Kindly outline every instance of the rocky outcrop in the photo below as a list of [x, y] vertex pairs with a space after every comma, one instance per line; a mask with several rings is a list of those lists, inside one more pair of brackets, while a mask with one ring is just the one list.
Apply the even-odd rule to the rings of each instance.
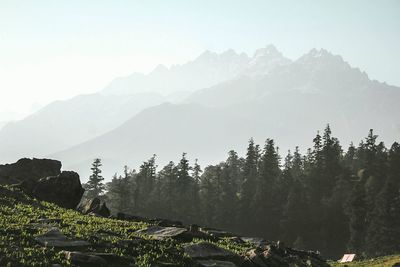
[[92, 214], [97, 215], [103, 217], [109, 217], [110, 215], [110, 211], [104, 201], [103, 204], [99, 198], [94, 198], [90, 199], [87, 199], [78, 205], [77, 210], [84, 214]]
[[115, 254], [109, 253], [103, 253], [85, 252], [87, 253], [76, 251], [64, 251], [65, 258], [71, 263], [80, 267], [134, 267], [135, 263], [128, 260]]
[[61, 172], [61, 162], [56, 160], [46, 159], [34, 159], [23, 158], [14, 163], [10, 164], [0, 165], [0, 184], [4, 184], [13, 185], [21, 189], [27, 194], [40, 200], [54, 203], [64, 208], [75, 208], [79, 203], [82, 197], [84, 191], [77, 173], [70, 171], [65, 171]]
[[32, 181], [36, 181], [43, 177], [51, 176], [55, 176], [60, 174], [61, 166], [61, 162], [56, 160], [46, 159], [38, 159], [34, 158], [32, 159], [26, 158], [22, 158], [16, 162], [11, 164], [0, 165], [0, 184], [15, 184], [23, 182], [28, 180]]
[[297, 250], [290, 248], [286, 247], [280, 242], [276, 243], [271, 243], [267, 245], [258, 247], [254, 249], [249, 250], [247, 253], [246, 259], [243, 266], [250, 267], [288, 267], [292, 266], [307, 267], [329, 267], [330, 265], [323, 259], [322, 259], [318, 253], [310, 251], [305, 251]]
[[185, 245], [184, 248], [185, 253], [190, 257], [194, 259], [211, 259], [220, 260], [235, 261], [240, 259], [240, 257], [232, 252], [217, 246], [215, 244], [207, 242], [199, 242], [201, 243], [191, 244]]
[[46, 177], [40, 179], [36, 182], [23, 182], [20, 187], [29, 194], [38, 199], [41, 200], [54, 203], [64, 208], [73, 209], [78, 205], [81, 200], [84, 190], [81, 184], [78, 174], [74, 172], [70, 171], [63, 171], [62, 173], [56, 176], [52, 176]]
[[71, 239], [67, 238], [64, 234], [62, 234], [58, 228], [51, 228], [49, 231], [35, 238], [35, 239], [39, 244], [43, 246], [53, 248], [67, 248], [80, 249], [86, 247], [90, 245], [91, 244], [87, 242], [82, 240], [75, 239]]
[[150, 236], [155, 239], [162, 240], [170, 238], [181, 241], [189, 242], [196, 238], [197, 239], [201, 239], [216, 240], [212, 236], [204, 232], [200, 231], [197, 225], [192, 225], [187, 228], [183, 227], [164, 227], [156, 225], [157, 226], [151, 226], [146, 229], [137, 231], [137, 233], [141, 234], [145, 234]]

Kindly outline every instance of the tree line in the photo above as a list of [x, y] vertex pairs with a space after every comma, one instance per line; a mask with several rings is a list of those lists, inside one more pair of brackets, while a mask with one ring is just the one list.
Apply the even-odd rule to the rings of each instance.
[[282, 160], [273, 139], [267, 139], [262, 148], [250, 139], [245, 157], [241, 157], [234, 151], [229, 151], [227, 159], [219, 164], [207, 166], [203, 171], [197, 161], [190, 165], [185, 153], [177, 164], [171, 161], [158, 172], [155, 155], [141, 165], [137, 171], [126, 166], [122, 175], [115, 174], [110, 183], [104, 184], [100, 169], [101, 160], [95, 159], [92, 169], [93, 173], [86, 185], [88, 197], [103, 197], [112, 211], [148, 217], [160, 217], [224, 229], [246, 236], [257, 236], [272, 240], [282, 240], [287, 244], [297, 248], [319, 250], [327, 257], [336, 258], [346, 252], [356, 253], [361, 256], [369, 257], [400, 252], [400, 171], [400, 145], [395, 142], [390, 148], [386, 148], [383, 142], [377, 142], [377, 137], [371, 129], [368, 135], [357, 147], [352, 144], [344, 151], [337, 138], [333, 137], [329, 124], [321, 135], [319, 131], [313, 141], [313, 146], [303, 156], [297, 147]]

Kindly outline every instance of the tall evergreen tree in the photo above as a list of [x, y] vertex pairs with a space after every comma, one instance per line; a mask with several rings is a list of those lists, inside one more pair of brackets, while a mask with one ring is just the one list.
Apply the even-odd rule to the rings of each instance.
[[400, 237], [400, 146], [398, 143], [394, 143], [389, 151], [388, 170], [388, 178], [380, 193], [378, 194], [372, 214], [371, 219], [367, 232], [366, 250], [369, 256], [378, 256], [397, 253], [400, 251], [400, 246], [398, 241]]
[[150, 198], [148, 198], [152, 191], [155, 183], [156, 177], [156, 170], [157, 166], [155, 163], [155, 159], [156, 155], [153, 155], [149, 160], [143, 163], [140, 167], [139, 171], [136, 176], [134, 185], [133, 200], [133, 212], [142, 215], [147, 215], [149, 211], [147, 207], [148, 202]]
[[88, 182], [86, 184], [87, 198], [93, 198], [101, 196], [104, 192], [106, 188], [105, 189], [105, 184], [103, 183], [104, 179], [101, 175], [101, 171], [100, 167], [102, 166], [101, 161], [101, 159], [97, 158], [93, 161], [91, 169], [92, 173], [89, 178]]
[[[258, 154], [257, 149], [252, 138], [251, 138], [248, 145], [247, 152], [244, 164], [243, 171], [243, 181], [240, 192], [238, 220], [242, 225], [242, 227], [252, 225], [254, 213], [251, 209], [251, 203], [253, 199], [256, 189], [256, 183], [258, 174], [258, 170], [257, 166], [258, 162]], [[245, 220], [239, 218], [246, 218], [246, 222]]]
[[180, 219], [186, 222], [194, 222], [194, 218], [196, 215], [196, 211], [193, 209], [195, 196], [194, 195], [194, 188], [195, 182], [189, 173], [191, 169], [188, 159], [186, 157], [186, 153], [183, 153], [180, 161], [177, 167], [177, 186], [179, 202], [178, 210], [179, 208]]
[[277, 238], [279, 235], [279, 224], [281, 217], [281, 209], [280, 192], [282, 188], [280, 183], [281, 181], [281, 175], [279, 165], [279, 156], [276, 151], [275, 145], [273, 139], [267, 139], [264, 149], [264, 152], [260, 164], [260, 171], [257, 180], [257, 185], [254, 196], [252, 200], [251, 210], [255, 213], [255, 226], [254, 230], [259, 234], [263, 233], [273, 239]]
[[349, 226], [350, 234], [348, 247], [349, 251], [351, 251], [362, 256], [365, 248], [365, 238], [367, 230], [367, 219], [366, 221], [367, 211], [366, 194], [365, 190], [364, 181], [362, 180], [357, 182], [353, 189], [349, 199]]

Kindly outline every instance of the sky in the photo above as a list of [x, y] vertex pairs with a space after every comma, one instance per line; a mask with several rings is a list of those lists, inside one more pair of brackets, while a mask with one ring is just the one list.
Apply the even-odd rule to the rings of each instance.
[[114, 78], [137, 72], [147, 73], [158, 64], [181, 64], [195, 58], [205, 50], [220, 52], [232, 48], [238, 52], [254, 53], [256, 49], [272, 43], [289, 58], [296, 59], [313, 48], [324, 48], [335, 54], [339, 54], [353, 66], [367, 72], [370, 78], [400, 86], [400, 0], [371, 1], [345, 0], [326, 1], [322, 0], [307, 1], [227, 0], [163, 0], [129, 1], [115, 0], [111, 1], [93, 0], [80, 1], [76, 0], [0, 0], [0, 121], [15, 119], [32, 112], [51, 101], [69, 98], [79, 94], [93, 93], [102, 89]]

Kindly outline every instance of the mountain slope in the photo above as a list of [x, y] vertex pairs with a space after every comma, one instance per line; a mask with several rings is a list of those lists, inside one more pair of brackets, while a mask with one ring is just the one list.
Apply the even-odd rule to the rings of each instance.
[[[100, 157], [104, 160], [105, 175], [109, 176], [126, 164], [134, 168], [154, 153], [159, 156], [159, 165], [178, 158], [182, 152], [188, 152], [191, 159], [198, 158], [202, 164], [214, 163], [223, 159], [230, 148], [243, 152], [248, 138], [253, 137], [261, 142], [267, 138], [274, 138], [281, 149], [282, 154], [298, 145], [304, 151], [310, 144], [317, 131], [329, 123], [345, 147], [352, 141], [357, 143], [373, 127], [382, 140], [389, 144], [400, 139], [400, 88], [370, 80], [367, 74], [351, 66], [338, 55], [334, 55], [323, 49], [311, 51], [293, 62], [287, 59], [271, 45], [256, 51], [253, 57], [237, 54], [231, 50], [221, 54], [206, 52], [195, 60], [184, 65], [167, 68], [160, 66], [153, 73], [143, 76], [143, 83], [128, 78], [115, 80], [121, 85], [108, 87], [100, 94], [80, 96], [68, 101], [54, 103], [22, 121], [5, 126], [0, 132], [0, 161], [13, 161], [22, 156], [42, 156], [51, 155], [62, 160], [66, 166], [77, 170], [86, 177], [93, 157]], [[132, 91], [153, 90], [164, 93], [180, 89], [168, 97], [150, 93], [131, 95]], [[154, 106], [166, 101], [185, 104]], [[188, 90], [205, 87], [188, 95]], [[152, 107], [138, 114], [143, 108]]]
[[52, 158], [61, 159], [67, 168], [78, 170], [82, 177], [88, 177], [89, 167], [94, 157], [99, 157], [103, 158], [104, 174], [110, 175], [119, 170], [125, 165], [137, 167], [143, 161], [155, 154], [160, 165], [164, 164], [171, 160], [178, 159], [183, 152], [187, 152], [191, 158], [197, 157], [202, 160], [217, 161], [225, 157], [226, 152], [235, 144], [245, 144], [249, 138], [248, 131], [255, 132], [256, 126], [246, 120], [237, 118], [221, 110], [208, 108], [195, 104], [176, 105], [172, 104], [163, 104], [145, 110], [132, 118], [119, 127], [110, 132], [64, 151], [51, 155]]
[[144, 108], [164, 102], [165, 98], [160, 95], [152, 93], [127, 96], [106, 96], [99, 94], [85, 95], [81, 95], [65, 101], [56, 101], [30, 116], [22, 120], [10, 123], [4, 126], [0, 132], [0, 161], [5, 162], [10, 162], [22, 157], [42, 157], [47, 154], [60, 150], [65, 149], [71, 146], [85, 141], [102, 134], [118, 126]]
[[232, 50], [219, 54], [207, 51], [194, 60], [182, 65], [173, 66], [168, 69], [160, 64], [150, 75], [134, 74], [128, 77], [116, 79], [100, 93], [96, 94], [78, 96], [68, 100], [54, 102], [25, 119], [8, 124], [0, 129], [0, 161], [14, 161], [21, 157], [41, 157], [70, 147], [83, 142], [112, 130], [145, 108], [167, 102], [178, 103], [189, 96], [191, 90], [212, 86], [222, 81], [231, 79], [243, 73], [248, 73], [252, 76], [266, 73], [278, 66], [287, 64], [291, 61], [287, 59], [271, 45], [256, 51], [255, 55], [251, 58], [244, 54], [238, 54]]
[[145, 110], [122, 126], [102, 136], [52, 156], [63, 161], [68, 166], [87, 174], [92, 158], [103, 157], [105, 170], [108, 175], [120, 169], [125, 164], [135, 167], [154, 153], [159, 156], [159, 165], [163, 165], [169, 160], [176, 160], [182, 152], [188, 152], [190, 159], [199, 158], [200, 162], [208, 164], [222, 160], [230, 149], [235, 149], [242, 153], [250, 136], [261, 142], [267, 138], [274, 138], [282, 154], [298, 145], [303, 151], [310, 146], [317, 130], [323, 128], [330, 123], [335, 135], [347, 146], [351, 141], [358, 143], [372, 127], [388, 145], [400, 139], [400, 106], [395, 103], [400, 103], [400, 88], [370, 80], [366, 74], [352, 67], [339, 56], [335, 56], [324, 50], [313, 50], [293, 63], [279, 66], [264, 75], [254, 77], [244, 75], [210, 88], [199, 90], [186, 99], [186, 105], [163, 105]]

